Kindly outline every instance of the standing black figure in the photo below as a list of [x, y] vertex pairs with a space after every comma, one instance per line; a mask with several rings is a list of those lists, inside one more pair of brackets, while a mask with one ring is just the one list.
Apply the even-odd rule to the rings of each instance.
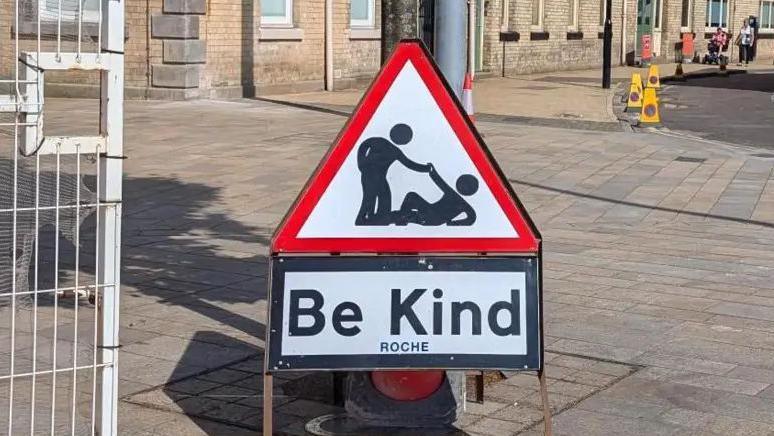
[[462, 196], [470, 196], [476, 193], [479, 187], [478, 179], [470, 174], [464, 174], [458, 177], [456, 184], [456, 191], [447, 184], [440, 176], [435, 169], [431, 167], [430, 174], [431, 178], [444, 194], [436, 203], [430, 203], [415, 192], [409, 192], [406, 196], [399, 211], [395, 213], [395, 222], [398, 226], [413, 223], [425, 226], [437, 226], [445, 224], [451, 226], [469, 226], [474, 224], [476, 220], [476, 212]]
[[392, 223], [391, 191], [387, 178], [387, 173], [391, 165], [397, 161], [401, 163], [411, 170], [418, 172], [430, 172], [431, 164], [422, 165], [411, 160], [394, 144], [404, 145], [410, 142], [413, 136], [412, 128], [405, 124], [396, 124], [390, 131], [390, 138], [393, 142], [381, 137], [374, 137], [366, 139], [359, 147], [357, 161], [361, 176], [362, 191], [363, 195], [360, 209], [355, 221], [355, 226], [370, 225], [386, 226]]

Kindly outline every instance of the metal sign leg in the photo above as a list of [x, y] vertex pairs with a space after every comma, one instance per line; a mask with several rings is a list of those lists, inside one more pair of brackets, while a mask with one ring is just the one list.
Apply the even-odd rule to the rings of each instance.
[[264, 387], [263, 400], [263, 434], [268, 436], [273, 434], [273, 379], [272, 375], [268, 373], [264, 373], [263, 378]]
[[540, 392], [542, 401], [544, 420], [544, 434], [547, 436], [552, 436], [552, 421], [550, 405], [548, 399], [547, 382], [546, 384], [545, 372], [542, 370], [537, 372], [540, 388]]
[[474, 375], [475, 379], [475, 386], [476, 390], [475, 395], [475, 402], [479, 404], [484, 404], [484, 371], [479, 371]]

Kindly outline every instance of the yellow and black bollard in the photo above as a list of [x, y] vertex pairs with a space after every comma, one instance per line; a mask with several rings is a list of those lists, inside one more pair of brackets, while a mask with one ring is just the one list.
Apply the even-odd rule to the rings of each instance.
[[640, 124], [660, 124], [659, 107], [659, 103], [655, 88], [648, 87], [644, 91], [640, 120]]
[[660, 74], [658, 65], [652, 64], [649, 68], [647, 79], [646, 87], [649, 88], [660, 89]]

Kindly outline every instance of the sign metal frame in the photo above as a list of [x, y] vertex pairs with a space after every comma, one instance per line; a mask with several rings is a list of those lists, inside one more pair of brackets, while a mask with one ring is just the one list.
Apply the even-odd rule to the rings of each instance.
[[[271, 319], [266, 345], [267, 352], [266, 359], [267, 368], [273, 372], [289, 371], [340, 370], [437, 369], [483, 369], [538, 370], [542, 369], [542, 338], [540, 334], [540, 302], [538, 260], [534, 257], [504, 257], [500, 256], [466, 257], [435, 256], [431, 257], [397, 256], [333, 256], [317, 257], [306, 256], [302, 257], [282, 257], [272, 262]], [[471, 354], [399, 353], [346, 355], [338, 354], [301, 356], [283, 354], [282, 347], [284, 296], [284, 273], [290, 272], [381, 272], [385, 271], [406, 272], [432, 271], [437, 272], [470, 271], [483, 272], [525, 272], [526, 330], [527, 354]], [[367, 324], [368, 320], [363, 320], [363, 324]]]
[[[383, 263], [391, 260], [405, 267], [423, 258], [447, 266], [459, 262], [465, 263], [477, 261], [482, 265], [500, 262], [533, 263], [534, 273], [525, 290], [530, 297], [529, 286], [536, 287], [532, 309], [536, 314], [536, 325], [528, 325], [526, 335], [536, 328], [537, 343], [534, 351], [528, 338], [528, 352], [537, 352], [538, 364], [527, 363], [522, 369], [510, 365], [464, 365], [424, 365], [414, 360], [403, 366], [380, 364], [380, 359], [366, 358], [362, 365], [334, 369], [360, 371], [414, 369], [506, 369], [536, 372], [543, 408], [545, 435], [553, 435], [544, 364], [543, 292], [542, 279], [542, 236], [494, 158], [421, 40], [411, 39], [401, 41], [373, 82], [275, 232], [271, 242], [268, 284], [268, 298], [264, 369], [263, 434], [273, 434], [273, 376], [274, 372], [328, 370], [334, 368], [316, 368], [312, 365], [297, 364], [310, 358], [297, 359], [293, 355], [290, 368], [273, 368], [269, 359], [277, 354], [277, 344], [281, 342], [281, 332], [271, 329], [283, 307], [273, 288], [283, 289], [284, 264], [320, 269], [331, 267], [347, 271], [345, 266], [357, 263]], [[453, 129], [458, 134], [464, 147], [484, 177], [486, 182], [521, 237], [528, 236], [517, 243], [501, 238], [317, 238], [301, 239], [296, 237], [307, 218], [353, 147], [398, 73], [394, 59], [404, 57], [399, 67], [410, 61], [422, 72], [434, 76], [437, 83], [430, 84], [424, 79]], [[408, 354], [376, 356], [405, 359]], [[417, 359], [425, 359], [434, 355], [420, 354]], [[335, 164], [326, 169], [329, 160]], [[342, 140], [348, 143], [341, 147]]]

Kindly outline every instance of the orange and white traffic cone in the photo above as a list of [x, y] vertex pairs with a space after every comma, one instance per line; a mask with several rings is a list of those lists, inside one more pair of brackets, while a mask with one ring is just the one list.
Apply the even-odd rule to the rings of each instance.
[[462, 100], [463, 106], [471, 122], [475, 123], [476, 120], [475, 117], [473, 101], [472, 78], [470, 73], [466, 73], [463, 87]]

